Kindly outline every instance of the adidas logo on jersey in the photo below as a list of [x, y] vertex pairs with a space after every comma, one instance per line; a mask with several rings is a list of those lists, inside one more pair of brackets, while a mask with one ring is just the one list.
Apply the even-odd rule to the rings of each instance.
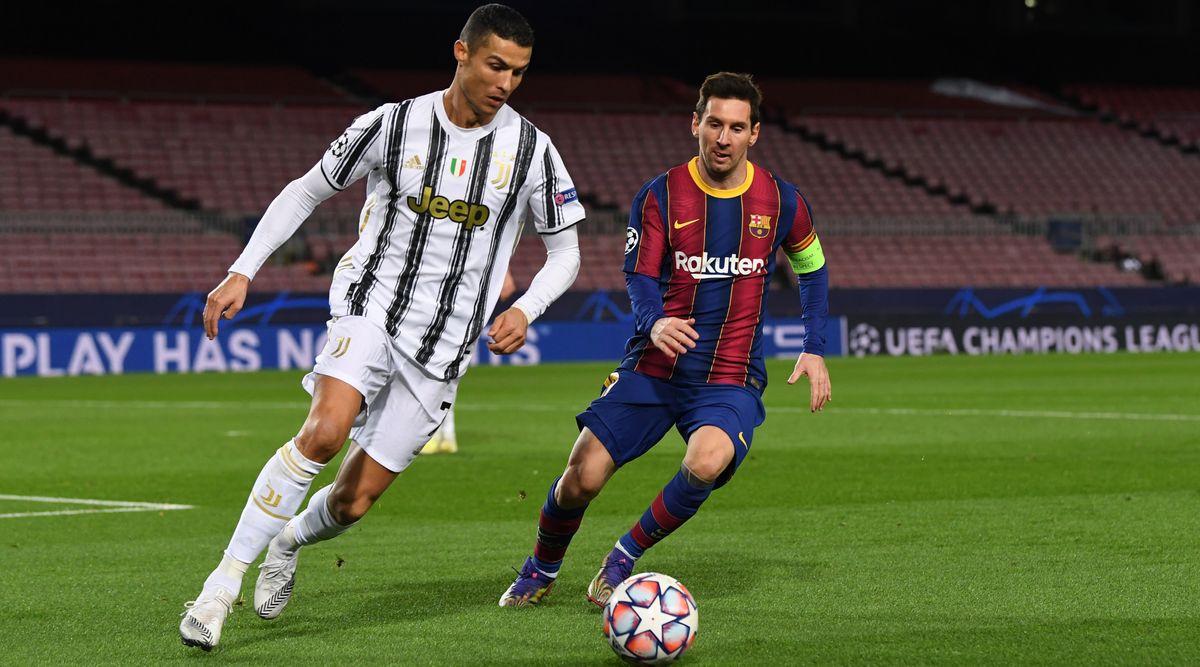
[[766, 260], [761, 258], [739, 258], [736, 253], [725, 257], [710, 256], [706, 251], [700, 256], [690, 256], [680, 251], [675, 252], [675, 269], [686, 271], [694, 278], [699, 280], [753, 275], [765, 272], [766, 266]]
[[418, 155], [414, 154], [404, 163], [404, 167], [408, 169], [417, 170], [422, 169], [422, 162]]
[[463, 200], [456, 200], [452, 201], [443, 196], [434, 196], [432, 187], [425, 186], [422, 191], [420, 200], [411, 196], [407, 198], [408, 207], [417, 214], [423, 214], [427, 212], [435, 219], [449, 219], [454, 222], [466, 225], [467, 229], [471, 230], [484, 224], [490, 216], [490, 210], [486, 206], [479, 204], [473, 204]]

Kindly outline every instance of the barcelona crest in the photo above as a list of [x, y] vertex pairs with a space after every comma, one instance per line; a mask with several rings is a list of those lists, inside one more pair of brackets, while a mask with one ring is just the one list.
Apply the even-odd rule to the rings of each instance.
[[769, 235], [770, 229], [771, 216], [753, 214], [749, 216], [749, 230], [752, 236], [761, 239]]

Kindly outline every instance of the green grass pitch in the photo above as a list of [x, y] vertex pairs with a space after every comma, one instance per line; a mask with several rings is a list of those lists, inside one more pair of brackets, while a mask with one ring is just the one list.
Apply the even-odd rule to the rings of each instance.
[[[835, 400], [823, 414], [807, 413], [808, 386], [786, 387], [789, 362], [772, 362], [767, 419], [734, 483], [715, 493], [695, 519], [647, 554], [637, 569], [670, 573], [688, 586], [700, 602], [700, 632], [686, 664], [946, 664], [1200, 664], [1200, 354], [830, 360]], [[587, 514], [553, 594], [537, 609], [503, 610], [495, 603], [532, 547], [538, 511], [550, 480], [562, 469], [575, 433], [573, 415], [593, 397], [611, 365], [473, 368], [459, 392], [459, 455], [419, 458], [361, 524], [339, 539], [303, 550], [293, 602], [280, 620], [261, 622], [247, 604], [234, 609], [217, 650], [207, 655], [178, 643], [178, 616], [220, 556], [254, 477], [269, 455], [300, 426], [308, 404], [295, 373], [0, 380], [0, 494], [188, 504], [191, 510], [0, 518], [0, 664], [43, 664], [617, 664], [601, 635], [599, 612], [583, 596], [600, 560], [676, 470], [683, 450], [675, 434], [617, 475]], [[97, 508], [0, 499], [0, 514]], [[252, 596], [253, 568], [243, 592]]]

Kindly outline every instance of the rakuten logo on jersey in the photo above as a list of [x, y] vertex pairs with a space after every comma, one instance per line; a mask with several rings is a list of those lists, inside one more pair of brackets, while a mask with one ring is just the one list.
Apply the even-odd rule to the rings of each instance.
[[725, 257], [714, 257], [705, 252], [700, 256], [690, 256], [680, 251], [675, 251], [675, 268], [689, 272], [692, 277], [700, 280], [707, 279], [732, 278], [738, 276], [748, 276], [766, 272], [766, 260], [761, 258], [739, 258], [736, 253]]

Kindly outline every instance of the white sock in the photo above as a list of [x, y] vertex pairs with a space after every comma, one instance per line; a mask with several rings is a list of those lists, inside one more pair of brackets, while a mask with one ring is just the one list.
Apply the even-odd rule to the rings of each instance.
[[203, 588], [207, 590], [216, 587], [224, 588], [236, 598], [240, 590], [243, 577], [250, 564], [235, 559], [226, 552], [221, 562], [205, 581]]
[[354, 523], [344, 525], [336, 522], [329, 510], [327, 500], [333, 485], [327, 485], [314, 493], [305, 510], [289, 523], [290, 535], [285, 535], [284, 539], [289, 538], [294, 547], [284, 542], [281, 546], [297, 549], [301, 546], [312, 544], [338, 536], [350, 528]]
[[281, 530], [302, 504], [313, 479], [326, 466], [303, 457], [295, 445], [294, 440], [290, 440], [282, 446], [266, 464], [255, 482], [228, 547], [227, 554], [244, 563], [253, 562], [268, 544]]
[[452, 407], [447, 410], [446, 416], [444, 419], [439, 431], [443, 439], [452, 441], [456, 441], [455, 420], [454, 408]]
[[636, 562], [637, 558], [628, 553], [628, 552], [621, 543], [619, 539], [614, 547], [632, 560], [630, 561]]

